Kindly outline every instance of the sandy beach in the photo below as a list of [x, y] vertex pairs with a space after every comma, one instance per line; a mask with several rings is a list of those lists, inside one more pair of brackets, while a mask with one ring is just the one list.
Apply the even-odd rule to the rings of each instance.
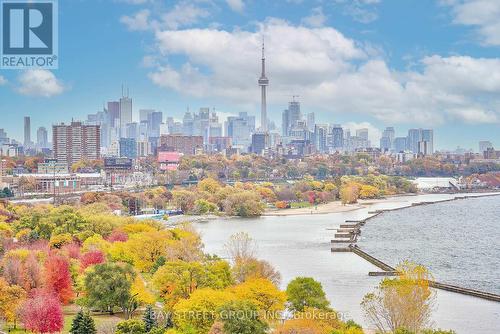
[[300, 215], [323, 214], [352, 211], [360, 209], [364, 207], [364, 204], [361, 203], [344, 205], [339, 201], [334, 201], [329, 203], [309, 207], [301, 208], [279, 209], [268, 209], [264, 212], [263, 216], [279, 216]]

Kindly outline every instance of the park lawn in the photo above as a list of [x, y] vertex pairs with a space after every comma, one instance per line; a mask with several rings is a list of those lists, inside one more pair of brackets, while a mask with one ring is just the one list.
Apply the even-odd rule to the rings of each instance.
[[[125, 320], [121, 313], [115, 313], [113, 316], [108, 313], [92, 313], [91, 315], [95, 322], [97, 329], [101, 325], [106, 323], [110, 323], [115, 324], [121, 321]], [[64, 325], [63, 329], [60, 333], [68, 333], [71, 327], [72, 321], [74, 317], [78, 311], [80, 309], [78, 305], [72, 304], [63, 307], [64, 321]], [[14, 325], [11, 323], [2, 325], [0, 328], [7, 333], [18, 334], [25, 334], [27, 333], [22, 325], [18, 322], [16, 329], [7, 329]]]

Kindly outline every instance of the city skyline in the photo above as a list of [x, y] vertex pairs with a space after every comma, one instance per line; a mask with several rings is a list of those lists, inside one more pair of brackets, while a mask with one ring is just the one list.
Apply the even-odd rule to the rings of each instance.
[[[96, 25], [89, 28], [96, 41], [85, 40], [78, 48], [68, 35], [78, 30], [83, 23], [76, 13], [89, 13], [84, 0], [81, 4], [60, 5], [61, 47], [60, 69], [53, 71], [1, 71], [0, 76], [0, 112], [3, 116], [1, 127], [12, 137], [23, 142], [23, 116], [31, 116], [31, 139], [40, 126], [50, 130], [52, 124], [85, 119], [86, 115], [98, 111], [102, 104], [117, 97], [122, 83], [128, 86], [134, 100], [133, 111], [135, 120], [139, 109], [154, 109], [181, 120], [186, 107], [215, 107], [222, 119], [245, 112], [256, 117], [260, 125], [261, 95], [254, 79], [259, 72], [262, 37], [266, 37], [266, 74], [271, 83], [267, 91], [267, 113], [271, 122], [280, 123], [282, 112], [292, 95], [299, 95], [304, 114], [315, 113], [317, 124], [330, 123], [358, 128], [369, 127], [380, 138], [385, 127], [392, 126], [403, 133], [412, 128], [434, 128], [435, 132], [435, 149], [476, 148], [479, 141], [491, 141], [495, 147], [500, 146], [498, 115], [500, 85], [495, 73], [499, 73], [498, 42], [477, 24], [465, 23], [464, 14], [474, 15], [473, 9], [454, 3], [415, 4], [413, 9], [415, 29], [404, 25], [397, 31], [392, 31], [399, 21], [388, 18], [389, 14], [409, 12], [407, 7], [382, 1], [358, 2], [356, 10], [367, 15], [364, 19], [348, 13], [354, 9], [340, 3], [328, 5], [302, 3], [285, 6], [277, 4], [265, 9], [261, 4], [245, 2], [236, 11], [221, 1], [208, 6], [182, 1], [167, 7], [151, 0], [134, 6], [129, 1], [96, 4]], [[127, 56], [116, 58], [101, 51], [110, 47], [122, 49]], [[160, 22], [154, 10], [167, 15], [177, 10], [178, 16], [169, 15], [174, 22]], [[196, 32], [214, 42], [209, 46], [198, 44]], [[440, 35], [440, 41], [429, 38], [429, 29], [436, 29]], [[196, 14], [188, 21], [179, 20], [189, 9]], [[323, 86], [333, 88], [327, 92], [320, 90]], [[354, 84], [358, 91], [346, 91]], [[400, 41], [406, 32], [409, 37], [404, 41]], [[471, 0], [468, 5], [481, 5]], [[113, 44], [105, 43], [112, 36]]]

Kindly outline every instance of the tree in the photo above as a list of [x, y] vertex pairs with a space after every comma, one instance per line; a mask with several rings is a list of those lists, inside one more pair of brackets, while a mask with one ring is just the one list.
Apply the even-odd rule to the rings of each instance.
[[322, 287], [322, 284], [309, 277], [297, 277], [289, 283], [286, 290], [291, 309], [295, 311], [303, 311], [305, 307], [310, 307], [320, 309], [328, 310], [329, 304]]
[[232, 272], [235, 279], [237, 283], [242, 283], [248, 280], [258, 278], [264, 278], [269, 280], [278, 287], [281, 281], [281, 276], [280, 272], [275, 269], [270, 263], [264, 260], [259, 260], [255, 258], [247, 258], [245, 259], [240, 259], [236, 260], [232, 268]]
[[127, 320], [121, 322], [117, 324], [117, 329], [115, 333], [118, 334], [142, 334], [146, 333], [145, 328], [145, 326], [143, 322], [139, 320]]
[[51, 333], [60, 332], [63, 327], [63, 316], [61, 304], [57, 296], [49, 292], [39, 290], [33, 294], [33, 296], [24, 302], [21, 307], [21, 316], [24, 327], [27, 329], [37, 333]]
[[251, 217], [260, 216], [264, 211], [265, 207], [261, 200], [259, 195], [252, 191], [239, 191], [231, 194], [225, 199], [223, 204], [224, 210], [228, 215], [234, 216], [247, 217]]
[[256, 249], [257, 247], [255, 241], [251, 238], [249, 234], [244, 232], [238, 232], [240, 233], [233, 234], [228, 241], [224, 246], [224, 248], [229, 258], [234, 262], [255, 257]]
[[79, 334], [96, 334], [97, 332], [94, 320], [93, 319], [88, 313], [85, 313], [81, 322], [80, 326], [80, 330]]
[[75, 317], [73, 318], [71, 327], [69, 332], [72, 334], [80, 334], [81, 332], [81, 325], [84, 315], [83, 310], [79, 310], [79, 311]]
[[65, 304], [69, 303], [72, 299], [74, 295], [72, 285], [71, 274], [69, 268], [69, 263], [63, 256], [52, 254], [46, 260], [44, 266], [44, 278], [45, 286], [49, 291], [53, 291], [59, 298], [62, 303]]
[[220, 321], [222, 321], [224, 333], [229, 334], [263, 334], [267, 333], [268, 326], [267, 323], [260, 319], [259, 313], [255, 305], [248, 301], [231, 301], [219, 307], [218, 312], [220, 316]]
[[146, 332], [150, 332], [153, 328], [157, 326], [157, 322], [155, 313], [151, 305], [148, 305], [144, 313], [143, 318], [142, 318], [144, 323], [145, 329]]
[[80, 262], [81, 269], [82, 271], [88, 267], [92, 265], [99, 264], [105, 262], [105, 258], [103, 253], [99, 250], [94, 250], [83, 254], [81, 257]]
[[287, 299], [286, 293], [280, 290], [269, 280], [262, 278], [256, 278], [238, 285], [231, 289], [238, 299], [241, 300], [252, 302], [259, 311], [263, 311], [267, 314], [271, 314], [283, 311], [285, 308], [285, 303]]
[[365, 295], [361, 304], [365, 314], [370, 321], [380, 332], [384, 333], [393, 332], [401, 328], [407, 329], [408, 331], [418, 333], [423, 329], [428, 327], [430, 323], [434, 302], [435, 295], [429, 286], [430, 274], [425, 267], [405, 261], [396, 268], [400, 277], [393, 279], [384, 279], [374, 292]]
[[17, 310], [19, 306], [23, 301], [26, 295], [25, 291], [19, 286], [15, 285], [10, 285], [2, 278], [0, 278], [0, 318], [8, 322], [15, 322], [17, 318]]
[[135, 278], [135, 274], [130, 265], [123, 265], [111, 263], [106, 263], [93, 266], [84, 278], [84, 287], [86, 294], [83, 300], [84, 304], [90, 307], [95, 307], [113, 314], [113, 307], [128, 308], [131, 297], [130, 291], [132, 282]]

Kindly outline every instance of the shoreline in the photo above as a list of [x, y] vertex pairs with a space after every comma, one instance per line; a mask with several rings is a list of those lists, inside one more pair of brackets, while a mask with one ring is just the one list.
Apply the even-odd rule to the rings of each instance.
[[[383, 212], [404, 209], [419, 205], [426, 205], [455, 200], [471, 198], [477, 198], [500, 195], [500, 191], [491, 191], [493, 192], [445, 193], [412, 193], [398, 194], [376, 199], [360, 199], [357, 203], [344, 205], [338, 200], [327, 203], [309, 207], [301, 208], [277, 209], [266, 209], [262, 215], [262, 217], [271, 216], [294, 216], [307, 215], [326, 214], [348, 212], [361, 209], [365, 209], [374, 204], [388, 203], [401, 202], [397, 199], [422, 195], [450, 195], [455, 197], [450, 199], [446, 199], [429, 202], [417, 202], [406, 206], [395, 208], [378, 210], [375, 212], [370, 212], [368, 213], [377, 215]], [[365, 219], [370, 219], [375, 216], [369, 216]]]

